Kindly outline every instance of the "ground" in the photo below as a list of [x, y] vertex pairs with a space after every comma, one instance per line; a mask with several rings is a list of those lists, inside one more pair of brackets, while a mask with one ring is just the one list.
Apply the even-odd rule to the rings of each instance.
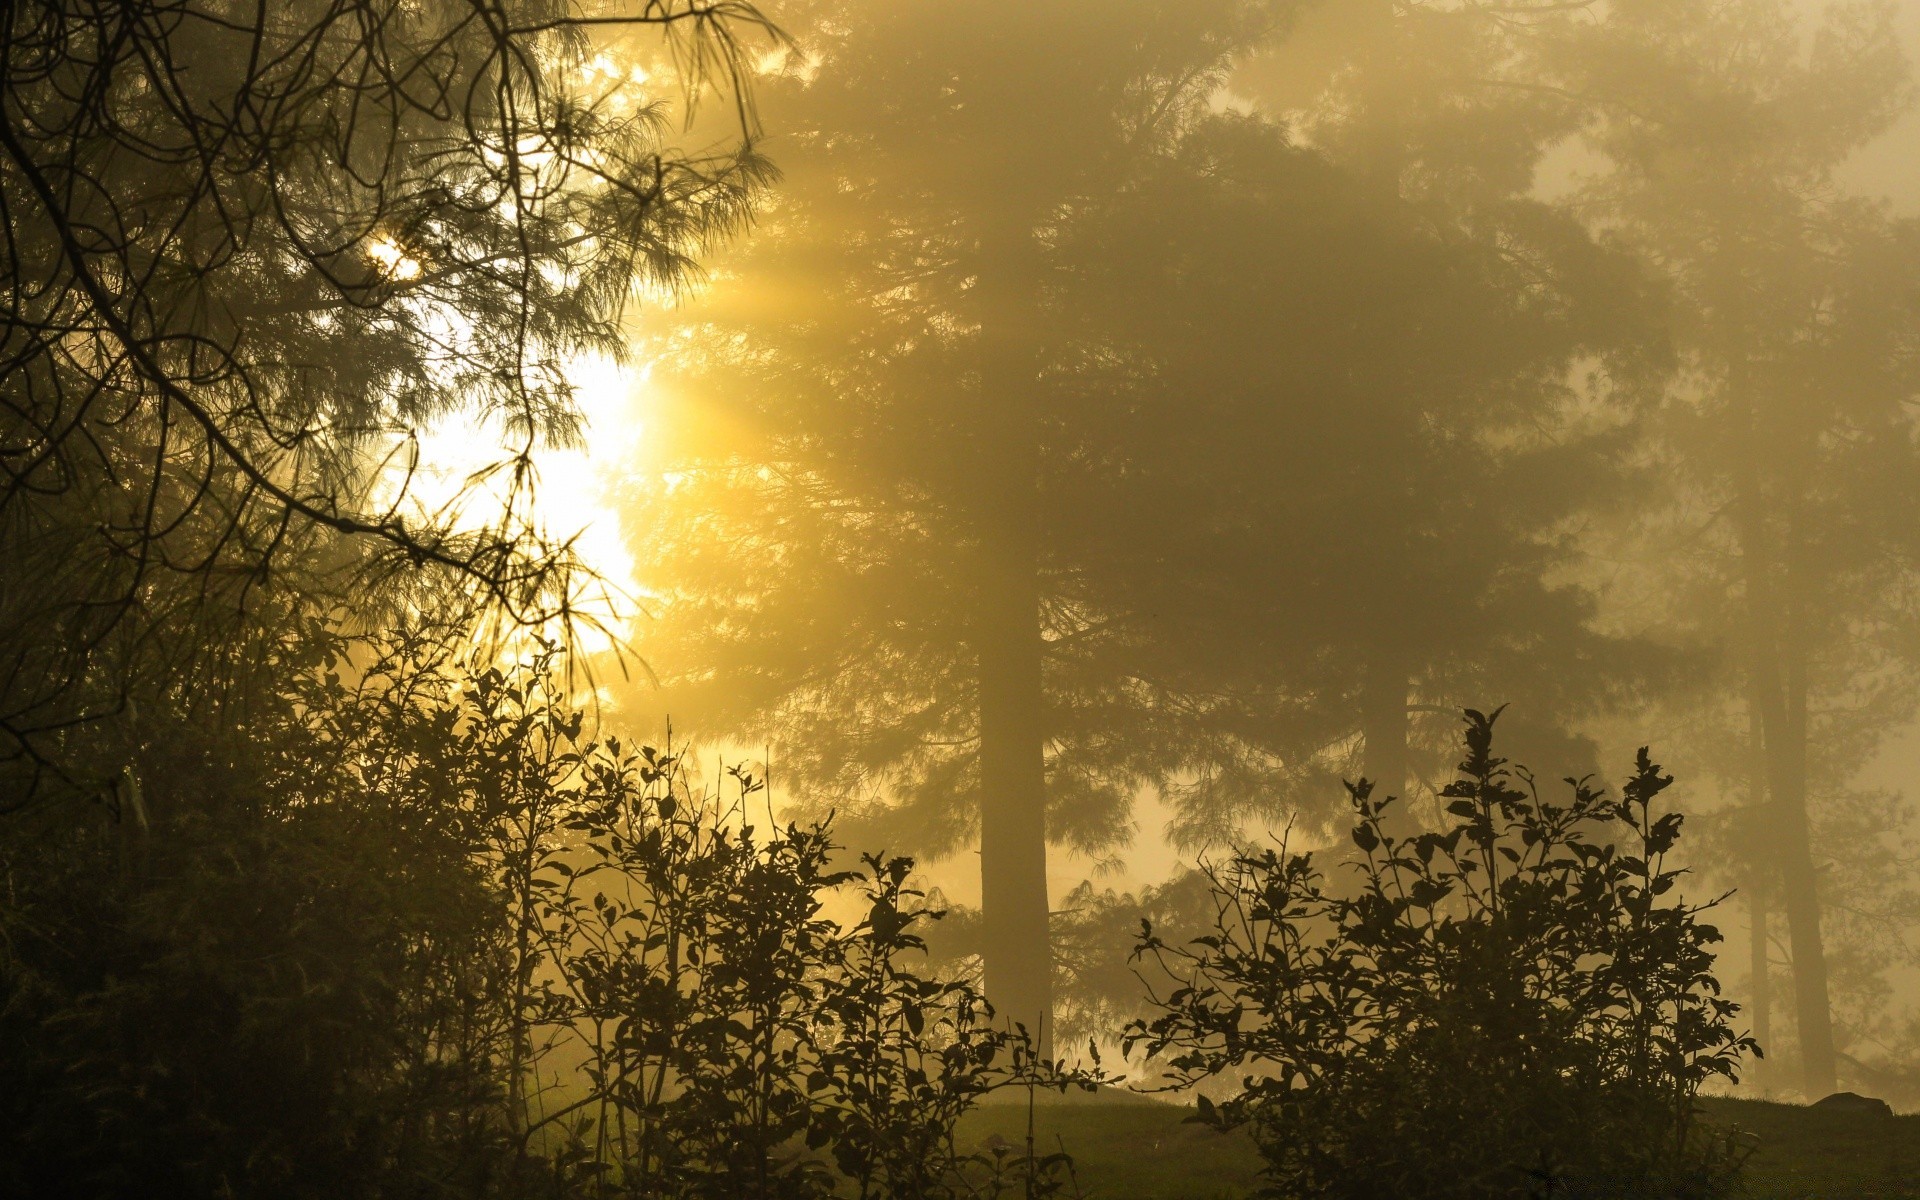
[[[1167, 1104], [1115, 1102], [1093, 1104], [1045, 1104], [1034, 1107], [1035, 1141], [1042, 1152], [1065, 1148], [1073, 1155], [1081, 1193], [1093, 1200], [1222, 1200], [1247, 1194], [1257, 1180], [1258, 1159], [1247, 1140], [1183, 1122], [1188, 1111]], [[1755, 1134], [1761, 1143], [1749, 1165], [1746, 1196], [1751, 1200], [1920, 1200], [1920, 1115], [1883, 1117], [1828, 1113], [1799, 1106], [1753, 1101], [1712, 1099], [1705, 1102], [1709, 1120]], [[1028, 1115], [1024, 1103], [996, 1103], [971, 1113], [960, 1133], [969, 1145], [997, 1136], [1023, 1149]]]

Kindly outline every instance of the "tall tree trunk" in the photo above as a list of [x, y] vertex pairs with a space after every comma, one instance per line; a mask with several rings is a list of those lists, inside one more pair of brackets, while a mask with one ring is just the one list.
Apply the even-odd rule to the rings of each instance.
[[1370, 652], [1362, 699], [1363, 768], [1365, 777], [1372, 782], [1374, 798], [1397, 797], [1397, 802], [1387, 811], [1385, 827], [1397, 837], [1417, 832], [1419, 823], [1412, 814], [1407, 795], [1409, 718], [1408, 714], [1409, 672], [1401, 655], [1391, 648], [1376, 647]]
[[1802, 1064], [1803, 1090], [1811, 1098], [1833, 1093], [1837, 1085], [1837, 1064], [1833, 1040], [1817, 878], [1812, 859], [1806, 799], [1806, 761], [1804, 676], [1792, 690], [1782, 678], [1777, 659], [1763, 650], [1757, 660], [1765, 700], [1762, 712], [1772, 829], [1791, 952], [1797, 1038]]
[[1780, 873], [1781, 901], [1786, 914], [1791, 951], [1797, 1037], [1802, 1067], [1802, 1088], [1809, 1098], [1824, 1096], [1837, 1088], [1837, 1073], [1816, 873], [1812, 861], [1807, 801], [1806, 680], [1804, 639], [1797, 605], [1783, 613], [1774, 577], [1776, 556], [1770, 543], [1755, 466], [1757, 448], [1751, 407], [1736, 480], [1742, 566], [1753, 633], [1752, 682], [1758, 695], [1771, 815]]
[[1031, 245], [1027, 230], [998, 230], [989, 260], [1008, 268], [1002, 273], [982, 271], [983, 327], [978, 481], [983, 488], [978, 511], [980, 570], [975, 626], [979, 676], [980, 853], [986, 994], [1000, 1018], [1027, 1026], [1042, 1054], [1052, 1057], [1053, 1012], [1047, 859], [1045, 756], [1047, 729], [1043, 683], [1044, 648], [1040, 623], [1040, 421], [1036, 406], [1037, 359], [1032, 324], [1015, 319], [1029, 301], [1030, 290], [1020, 286]]
[[1837, 1088], [1837, 1061], [1832, 1031], [1827, 966], [1824, 953], [1817, 875], [1812, 859], [1807, 797], [1807, 689], [1804, 650], [1796, 627], [1784, 632], [1786, 667], [1780, 717], [1782, 732], [1777, 744], [1769, 737], [1770, 780], [1779, 827], [1784, 905], [1792, 944], [1796, 1015], [1806, 1094], [1810, 1097], [1825, 1096]]
[[1037, 622], [1038, 590], [1032, 568], [1004, 571], [981, 603], [979, 656], [980, 750], [980, 849], [986, 993], [1000, 1017], [1026, 1025], [1046, 1055], [1052, 1052], [1052, 967], [1049, 931], [1044, 766], [1044, 707], [1041, 673], [1041, 640]]
[[[1771, 810], [1768, 800], [1762, 717], [1758, 686], [1749, 688], [1749, 839], [1746, 881], [1749, 909], [1751, 994], [1748, 1007], [1753, 1035], [1764, 1050], [1772, 1048], [1769, 878], [1774, 851]], [[1769, 1072], [1763, 1059], [1753, 1065], [1753, 1076], [1764, 1086]]]

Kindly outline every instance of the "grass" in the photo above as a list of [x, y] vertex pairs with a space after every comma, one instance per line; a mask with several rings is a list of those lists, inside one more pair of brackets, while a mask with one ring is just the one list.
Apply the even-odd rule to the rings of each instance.
[[1737, 1128], [1758, 1135], [1761, 1145], [1748, 1165], [1748, 1195], [1755, 1200], [1890, 1200], [1920, 1197], [1920, 1115], [1882, 1117], [1817, 1110], [1805, 1106], [1746, 1100], [1710, 1099], [1705, 1103], [1709, 1119], [1722, 1126]]
[[[1034, 1109], [1035, 1141], [1040, 1153], [1065, 1147], [1074, 1157], [1082, 1194], [1098, 1200], [1225, 1200], [1247, 1194], [1257, 1183], [1259, 1161], [1248, 1140], [1183, 1122], [1187, 1109], [1148, 1101], [1116, 1098], [1099, 1102], [1040, 1104]], [[1746, 1196], [1755, 1200], [1920, 1200], [1920, 1115], [1887, 1118], [1826, 1112], [1795, 1105], [1715, 1098], [1704, 1102], [1709, 1121], [1756, 1134], [1761, 1144], [1748, 1166]], [[973, 1144], [997, 1137], [1024, 1147], [1028, 1113], [1023, 1103], [995, 1103], [971, 1113], [959, 1131], [963, 1142]]]
[[[1250, 1141], [1239, 1135], [1223, 1135], [1197, 1124], [1183, 1124], [1187, 1109], [1153, 1101], [1116, 1099], [1105, 1103], [1056, 1103], [1036, 1105], [1034, 1115], [1036, 1152], [1044, 1153], [1064, 1148], [1074, 1157], [1075, 1173], [1084, 1195], [1109, 1200], [1214, 1200], [1247, 1194], [1257, 1181], [1260, 1161]], [[1000, 1102], [980, 1106], [964, 1119], [958, 1132], [964, 1145], [997, 1137], [1024, 1148], [1028, 1113], [1024, 1103]]]

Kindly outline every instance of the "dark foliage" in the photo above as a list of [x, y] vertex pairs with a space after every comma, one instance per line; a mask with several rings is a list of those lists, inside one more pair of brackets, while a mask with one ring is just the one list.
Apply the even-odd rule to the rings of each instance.
[[315, 624], [280, 645], [272, 696], [243, 728], [178, 727], [149, 747], [126, 783], [152, 828], [127, 822], [34, 829], [16, 819], [0, 844], [0, 1194], [119, 1196], [947, 1197], [1062, 1186], [1063, 1162], [963, 1152], [952, 1132], [961, 1113], [992, 1089], [1091, 1081], [1034, 1058], [1024, 1031], [997, 1026], [972, 987], [912, 970], [930, 912], [908, 886], [909, 860], [874, 856], [845, 871], [825, 826], [756, 826], [747, 813], [760, 785], [742, 772], [732, 804], [691, 788], [676, 754], [597, 740], [559, 686], [551, 651], [518, 668], [462, 667], [430, 639], [374, 645], [336, 640]]
[[[231, 625], [206, 628], [276, 576], [362, 597], [371, 581], [420, 583], [422, 566], [494, 611], [527, 621], [569, 614], [575, 557], [539, 534], [529, 515], [533, 449], [579, 432], [567, 364], [580, 353], [621, 353], [621, 310], [635, 286], [683, 287], [703, 247], [741, 224], [768, 171], [741, 138], [702, 156], [675, 147], [663, 101], [610, 86], [581, 70], [610, 47], [630, 59], [670, 60], [690, 91], [713, 75], [740, 84], [745, 40], [771, 27], [745, 0], [581, 1], [233, 0], [39, 0], [0, 8], [0, 780], [0, 808], [47, 790], [91, 792], [101, 782], [73, 732], [119, 713], [139, 672], [211, 657]], [[500, 436], [500, 463], [484, 475], [507, 499], [478, 522], [412, 489], [420, 430], [454, 413]]]
[[1355, 821], [1349, 889], [1336, 888], [1309, 855], [1280, 848], [1243, 852], [1212, 872], [1215, 927], [1183, 948], [1165, 945], [1144, 921], [1137, 950], [1182, 981], [1157, 1003], [1158, 1015], [1129, 1027], [1126, 1045], [1167, 1057], [1170, 1087], [1244, 1069], [1245, 1089], [1219, 1106], [1202, 1099], [1201, 1118], [1220, 1127], [1248, 1126], [1268, 1163], [1266, 1195], [1288, 1197], [1702, 1196], [1724, 1194], [1738, 1174], [1739, 1146], [1695, 1121], [1695, 1096], [1709, 1078], [1734, 1078], [1739, 1055], [1759, 1049], [1731, 1026], [1738, 1007], [1719, 996], [1710, 949], [1720, 935], [1673, 891], [1682, 873], [1665, 865], [1683, 824], [1679, 813], [1657, 813], [1654, 800], [1670, 782], [1644, 752], [1617, 801], [1577, 780], [1564, 804], [1541, 800], [1527, 773], [1491, 753], [1494, 718], [1470, 711], [1460, 777], [1446, 788], [1448, 827], [1397, 841], [1381, 828], [1391, 798], [1375, 799], [1365, 781], [1350, 788]]

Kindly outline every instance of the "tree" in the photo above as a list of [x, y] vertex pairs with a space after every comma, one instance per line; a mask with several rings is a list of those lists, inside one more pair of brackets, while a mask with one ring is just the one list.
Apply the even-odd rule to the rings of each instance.
[[1069, 296], [1081, 284], [1058, 242], [1200, 118], [1230, 54], [1280, 15], [1259, 4], [1048, 3], [822, 5], [805, 52], [765, 94], [788, 138], [781, 155], [788, 182], [753, 243], [675, 341], [661, 383], [681, 401], [663, 451], [664, 483], [636, 497], [642, 572], [666, 598], [650, 651], [681, 724], [781, 739], [784, 777], [861, 816], [860, 840], [937, 852], [980, 836], [988, 991], [1005, 1016], [1027, 1023], [1048, 1019], [1046, 841], [1102, 850], [1124, 837], [1131, 792], [1160, 769], [1144, 731], [1160, 714], [1147, 687], [1114, 666], [1131, 629], [1115, 623], [1100, 590], [1111, 569], [1066, 535], [1060, 507], [1153, 449], [1103, 445], [1097, 423], [1119, 406], [1102, 371], [1101, 335], [1074, 325]]
[[[1577, 129], [1586, 112], [1577, 98], [1549, 85], [1553, 56], [1594, 19], [1594, 5], [1557, 3], [1360, 3], [1314, 7], [1288, 39], [1272, 41], [1238, 68], [1232, 84], [1371, 191], [1398, 201], [1397, 237], [1427, 245], [1357, 311], [1374, 313], [1340, 356], [1350, 426], [1327, 420], [1304, 441], [1346, 468], [1316, 489], [1335, 513], [1316, 538], [1295, 538], [1314, 559], [1343, 565], [1327, 595], [1240, 624], [1262, 630], [1320, 611], [1322, 647], [1340, 647], [1346, 658], [1328, 691], [1341, 696], [1338, 719], [1320, 741], [1358, 732], [1360, 756], [1342, 765], [1398, 796], [1444, 766], [1453, 710], [1492, 697], [1514, 701], [1509, 733], [1528, 758], [1580, 775], [1592, 767], [1594, 750], [1579, 722], [1648, 692], [1669, 672], [1652, 646], [1598, 630], [1597, 595], [1571, 571], [1582, 555], [1573, 531], [1599, 513], [1634, 501], [1631, 443], [1640, 404], [1663, 361], [1659, 298], [1633, 262], [1582, 232], [1577, 214], [1540, 196], [1535, 185], [1551, 149]], [[1263, 459], [1304, 439], [1297, 429], [1262, 447]], [[1281, 509], [1257, 523], [1267, 530], [1300, 523]], [[1298, 571], [1297, 558], [1275, 546], [1266, 553]]]
[[[676, 356], [684, 444], [662, 449], [663, 482], [639, 510], [640, 556], [666, 603], [652, 648], [681, 722], [801, 742], [822, 758], [785, 758], [785, 774], [868, 812], [889, 842], [938, 853], [973, 834], [967, 790], [1008, 806], [1026, 882], [995, 876], [1014, 851], [982, 825], [984, 903], [1029, 913], [1017, 938], [987, 924], [987, 966], [1044, 943], [1044, 837], [1101, 852], [1125, 839], [1132, 792], [1155, 785], [1180, 800], [1179, 835], [1195, 843], [1310, 794], [1297, 785], [1366, 710], [1368, 663], [1390, 639], [1406, 661], [1371, 672], [1401, 727], [1370, 746], [1404, 745], [1408, 679], [1418, 669], [1436, 692], [1528, 680], [1532, 697], [1595, 678], [1572, 667], [1602, 658], [1584, 594], [1542, 581], [1564, 552], [1557, 527], [1586, 501], [1614, 442], [1570, 417], [1572, 364], [1630, 344], [1636, 277], [1567, 218], [1507, 196], [1499, 220], [1471, 230], [1388, 179], [1363, 178], [1289, 142], [1272, 122], [1203, 105], [1245, 37], [1118, 33], [1176, 19], [1146, 4], [1122, 19], [1048, 8], [1062, 32], [954, 17], [855, 21], [808, 62], [789, 117], [807, 140], [787, 157], [791, 186]], [[1014, 47], [1086, 43], [1073, 81]], [[944, 90], [928, 98], [891, 74], [903, 62]], [[1534, 668], [1541, 645], [1567, 645], [1568, 670]], [[1042, 482], [1031, 512], [1009, 509], [1033, 471]], [[995, 99], [983, 113], [954, 80], [974, 80]], [[1007, 614], [1039, 607], [1037, 642]], [[1412, 662], [1446, 645], [1479, 656]], [[823, 278], [847, 282], [826, 299], [805, 290]], [[1038, 557], [1036, 583], [1003, 572]], [[1032, 791], [1044, 771], [1048, 828]], [[998, 242], [1010, 222], [1039, 236]], [[1511, 506], [1517, 489], [1553, 497]], [[958, 144], [930, 165], [926, 146]]]
[[[588, 67], [653, 52], [644, 31], [662, 33], [690, 92], [716, 73], [738, 80], [742, 35], [767, 24], [745, 1], [649, 3], [636, 14], [568, 0], [474, 0], [470, 4], [311, 0], [251, 7], [222, 0], [147, 0], [112, 6], [57, 2], [10, 6], [0, 21], [0, 196], [5, 230], [0, 519], [1, 757], [11, 766], [5, 807], [57, 788], [91, 794], [126, 753], [99, 730], [144, 675], [165, 675], [215, 651], [261, 587], [291, 577], [366, 601], [373, 582], [430, 566], [515, 622], [567, 611], [571, 557], [527, 527], [533, 449], [578, 432], [566, 370], [572, 355], [621, 352], [617, 315], [635, 284], [682, 285], [700, 248], [741, 222], [766, 169], [743, 144], [708, 157], [684, 152], [665, 137], [666, 102]], [[456, 412], [511, 444], [493, 475], [504, 501], [475, 526], [410, 494], [415, 433]]]
[[[1837, 187], [1834, 170], [1902, 111], [1911, 91], [1887, 10], [1838, 9], [1809, 31], [1787, 4], [1744, 0], [1733, 4], [1622, 3], [1564, 65], [1566, 85], [1594, 104], [1593, 143], [1609, 164], [1584, 199], [1603, 226], [1654, 264], [1673, 286], [1673, 338], [1681, 356], [1657, 425], [1660, 469], [1673, 481], [1671, 570], [1655, 585], [1682, 600], [1674, 616], [1724, 650], [1729, 669], [1711, 703], [1750, 749], [1728, 772], [1738, 779], [1751, 765], [1748, 887], [1784, 906], [1792, 948], [1795, 1014], [1804, 1091], [1822, 1095], [1836, 1086], [1836, 1048], [1831, 1016], [1819, 849], [1834, 814], [1815, 810], [1821, 780], [1842, 781], [1916, 704], [1909, 673], [1919, 445], [1909, 406], [1920, 380], [1920, 325], [1912, 302], [1920, 229]], [[1767, 902], [1756, 900], [1754, 937], [1764, 947]], [[1765, 1005], [1764, 953], [1754, 1000]]]
[[1116, 487], [1077, 501], [1075, 532], [1127, 566], [1123, 610], [1152, 615], [1147, 677], [1211, 715], [1186, 748], [1182, 830], [1193, 844], [1230, 831], [1249, 811], [1271, 814], [1349, 763], [1324, 751], [1363, 738], [1366, 772], [1386, 794], [1406, 794], [1409, 710], [1438, 708], [1452, 697], [1493, 690], [1533, 705], [1532, 746], [1572, 770], [1582, 766], [1571, 720], [1656, 675], [1648, 649], [1595, 631], [1592, 592], [1557, 579], [1576, 552], [1568, 531], [1581, 516], [1630, 493], [1621, 469], [1627, 440], [1614, 395], [1648, 369], [1647, 294], [1631, 261], [1595, 245], [1572, 218], [1526, 198], [1505, 197], [1466, 217], [1408, 195], [1397, 178], [1371, 178], [1281, 141], [1266, 123], [1249, 119], [1195, 131], [1176, 162], [1132, 193], [1076, 252], [1125, 284], [1086, 291], [1109, 301], [1099, 320], [1155, 354], [1145, 390], [1157, 398], [1108, 419], [1165, 420], [1109, 435], [1157, 448]]

